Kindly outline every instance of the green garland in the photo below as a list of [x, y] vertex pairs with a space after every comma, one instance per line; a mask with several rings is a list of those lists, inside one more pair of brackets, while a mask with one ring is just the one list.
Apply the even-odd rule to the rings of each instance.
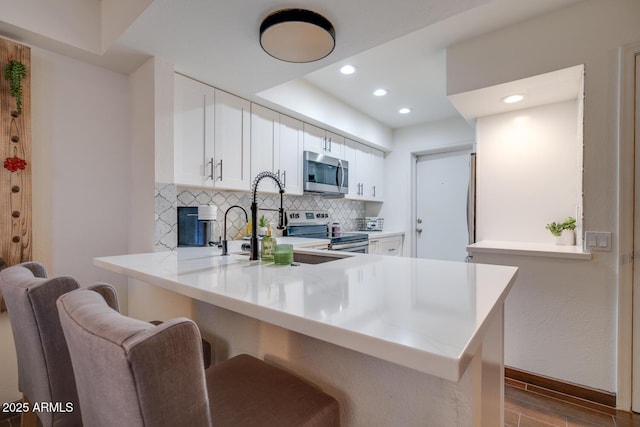
[[4, 73], [5, 79], [9, 81], [10, 85], [9, 93], [16, 99], [16, 105], [17, 113], [21, 115], [22, 109], [22, 80], [27, 76], [27, 67], [19, 61], [15, 60], [12, 60], [4, 66]]

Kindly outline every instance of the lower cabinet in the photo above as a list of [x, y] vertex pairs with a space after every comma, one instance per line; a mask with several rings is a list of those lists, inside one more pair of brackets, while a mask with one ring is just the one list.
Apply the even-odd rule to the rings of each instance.
[[369, 237], [369, 253], [374, 254], [394, 256], [402, 256], [403, 239], [403, 235], [392, 235], [394, 236], [382, 237]]

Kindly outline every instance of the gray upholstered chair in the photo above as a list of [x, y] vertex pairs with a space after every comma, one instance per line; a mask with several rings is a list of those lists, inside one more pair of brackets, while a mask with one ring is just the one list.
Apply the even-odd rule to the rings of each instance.
[[124, 316], [109, 308], [102, 298], [95, 293], [81, 289], [61, 296], [57, 303], [63, 330], [68, 344], [79, 394], [83, 421], [86, 426], [194, 426], [318, 426], [327, 427], [339, 425], [339, 409], [337, 401], [314, 386], [301, 379], [251, 356], [241, 355], [215, 365], [205, 372], [200, 351], [200, 334], [197, 326], [190, 320], [182, 318], [169, 320], [157, 326]]
[[[19, 390], [23, 393], [24, 399], [33, 402], [53, 402], [72, 403], [74, 411], [70, 412], [37, 412], [38, 417], [44, 427], [53, 426], [81, 426], [81, 416], [71, 362], [57, 312], [56, 301], [59, 296], [80, 287], [73, 277], [66, 276], [47, 279], [47, 270], [42, 264], [35, 262], [28, 262], [0, 270], [0, 288], [7, 306], [17, 354]], [[114, 308], [118, 309], [116, 290], [109, 284], [97, 284], [90, 287], [102, 295]], [[33, 413], [23, 415], [23, 423], [35, 423]]]

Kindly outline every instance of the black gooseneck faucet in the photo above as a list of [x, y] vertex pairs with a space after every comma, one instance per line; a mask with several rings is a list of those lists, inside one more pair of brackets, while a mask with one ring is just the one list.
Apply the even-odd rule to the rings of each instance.
[[234, 208], [238, 208], [242, 210], [243, 211], [245, 216], [245, 219], [248, 223], [248, 218], [247, 211], [242, 207], [238, 205], [233, 205], [226, 210], [224, 216], [224, 238], [222, 242], [222, 254], [220, 255], [228, 255], [228, 251], [227, 230], [227, 215], [230, 210]]
[[278, 177], [275, 173], [268, 171], [264, 171], [257, 174], [253, 182], [251, 211], [252, 231], [250, 240], [251, 250], [250, 260], [259, 260], [259, 258], [257, 228], [257, 214], [258, 210], [257, 201], [257, 190], [259, 182], [264, 178], [270, 178], [275, 181], [279, 188], [280, 198], [279, 219], [277, 228], [281, 230], [284, 229], [284, 217], [283, 200], [284, 188]]

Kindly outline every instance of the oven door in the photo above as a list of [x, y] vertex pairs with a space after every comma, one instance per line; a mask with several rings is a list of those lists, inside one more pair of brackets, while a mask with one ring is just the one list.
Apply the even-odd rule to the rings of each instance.
[[304, 192], [342, 195], [348, 193], [348, 162], [328, 156], [307, 151], [305, 151], [303, 164], [304, 184]]
[[330, 250], [335, 251], [351, 252], [358, 253], [368, 253], [368, 240], [363, 242], [356, 242], [336, 244], [331, 243]]

